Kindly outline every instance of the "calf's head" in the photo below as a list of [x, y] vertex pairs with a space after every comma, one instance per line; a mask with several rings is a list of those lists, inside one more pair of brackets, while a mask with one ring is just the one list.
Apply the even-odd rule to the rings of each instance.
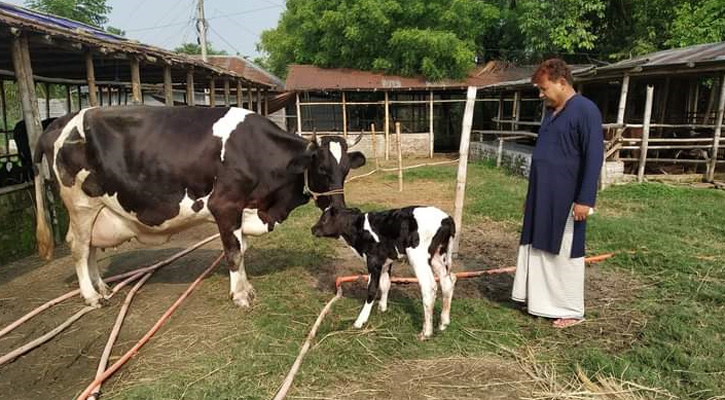
[[353, 146], [359, 142], [362, 134], [349, 146], [346, 139], [334, 136], [323, 137], [319, 142], [314, 134], [305, 154], [299, 159], [294, 160], [290, 165], [291, 170], [298, 173], [306, 172], [306, 189], [315, 200], [317, 206], [323, 211], [331, 205], [345, 207], [343, 188], [345, 180], [350, 170], [363, 166], [367, 162], [362, 152], [348, 152], [348, 148]]
[[342, 234], [354, 229], [354, 223], [361, 213], [359, 209], [355, 208], [348, 208], [332, 206], [325, 210], [315, 225], [311, 229], [312, 234], [319, 237], [339, 238]]

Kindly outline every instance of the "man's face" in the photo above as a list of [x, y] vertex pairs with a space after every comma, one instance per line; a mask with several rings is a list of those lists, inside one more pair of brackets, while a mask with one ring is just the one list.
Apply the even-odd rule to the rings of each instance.
[[542, 80], [533, 85], [539, 89], [539, 98], [543, 100], [550, 107], [556, 108], [563, 104], [566, 100], [566, 90], [569, 86], [565, 78], [561, 78], [555, 81], [549, 80], [548, 75], [542, 77]]

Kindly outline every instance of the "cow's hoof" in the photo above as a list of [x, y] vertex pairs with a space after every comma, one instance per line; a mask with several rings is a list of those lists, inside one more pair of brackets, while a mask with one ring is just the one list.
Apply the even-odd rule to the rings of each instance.
[[106, 305], [108, 304], [108, 300], [99, 294], [91, 298], [87, 299], [85, 299], [85, 303], [89, 306], [95, 308], [101, 308]]
[[388, 304], [379, 303], [379, 305], [378, 307], [381, 312], [386, 312], [388, 308], [387, 305]]
[[417, 339], [420, 341], [425, 341], [430, 338], [431, 334], [425, 334], [424, 332], [420, 332], [417, 336]]
[[110, 298], [112, 293], [111, 292], [107, 285], [104, 283], [101, 285], [99, 285], [98, 290], [99, 294], [106, 300]]
[[232, 294], [232, 299], [234, 303], [238, 306], [242, 308], [249, 308], [253, 302], [254, 298], [254, 294], [252, 293], [239, 293], [237, 294]]
[[353, 327], [357, 329], [361, 329], [363, 327], [364, 323], [365, 322], [360, 322], [356, 321], [353, 325]]
[[448, 326], [448, 324], [441, 323], [439, 326], [439, 330], [442, 331], [446, 330], [446, 329]]

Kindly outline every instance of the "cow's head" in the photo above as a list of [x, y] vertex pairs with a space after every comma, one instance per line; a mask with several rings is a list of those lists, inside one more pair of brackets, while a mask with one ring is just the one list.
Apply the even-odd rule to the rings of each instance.
[[353, 146], [361, 140], [362, 134], [349, 146], [346, 139], [334, 136], [327, 136], [318, 141], [314, 133], [312, 138], [304, 154], [292, 160], [290, 164], [290, 170], [297, 173], [304, 172], [306, 181], [305, 188], [309, 195], [314, 198], [317, 206], [322, 210], [333, 204], [344, 208], [345, 204], [343, 188], [345, 180], [350, 170], [363, 166], [366, 160], [364, 155], [360, 152], [348, 152], [348, 148]]
[[336, 206], [331, 206], [324, 211], [315, 225], [311, 229], [312, 234], [318, 237], [338, 238], [345, 233], [350, 234], [351, 231], [354, 231], [354, 223], [362, 212], [356, 208], [344, 208]]

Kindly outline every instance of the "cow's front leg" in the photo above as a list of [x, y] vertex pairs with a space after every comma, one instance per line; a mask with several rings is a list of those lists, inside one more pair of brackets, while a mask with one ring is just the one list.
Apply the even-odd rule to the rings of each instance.
[[375, 299], [377, 295], [378, 287], [380, 280], [382, 264], [372, 257], [367, 260], [369, 275], [367, 297], [363, 308], [354, 324], [354, 327], [360, 329], [367, 322]]
[[224, 249], [226, 259], [230, 274], [230, 295], [234, 302], [241, 307], [249, 307], [253, 298], [253, 289], [247, 278], [243, 260], [245, 246], [242, 233], [242, 210], [227, 202], [217, 197], [211, 197], [209, 204], [209, 208], [214, 217], [217, 224]]

